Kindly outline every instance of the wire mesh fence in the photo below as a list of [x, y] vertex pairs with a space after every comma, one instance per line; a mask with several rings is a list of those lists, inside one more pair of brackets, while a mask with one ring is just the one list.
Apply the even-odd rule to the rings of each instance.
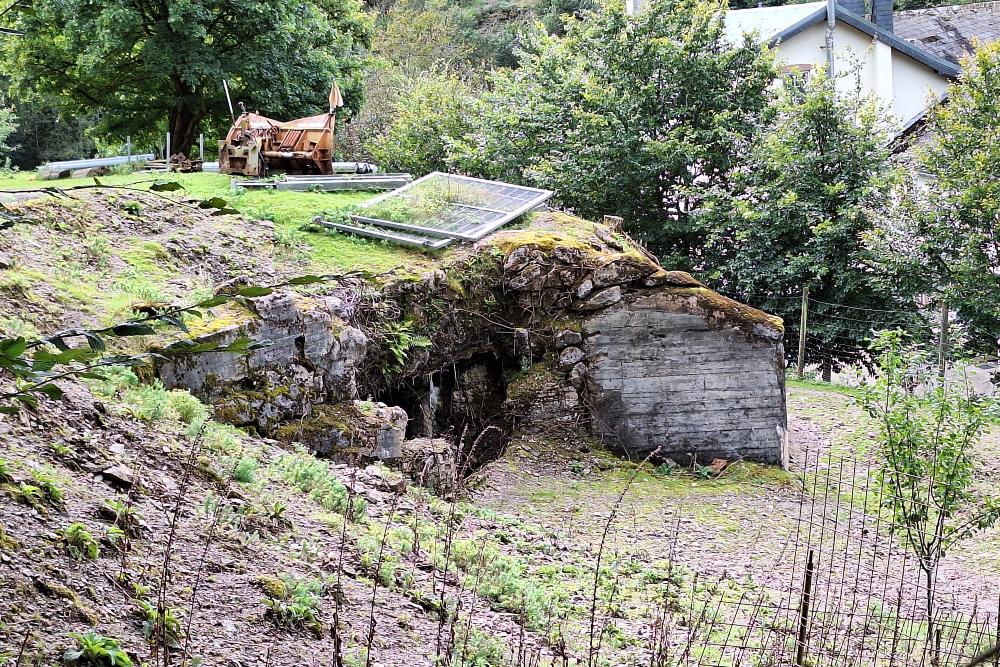
[[[893, 509], [894, 485], [884, 483], [886, 470], [866, 459], [811, 453], [800, 464], [801, 492], [794, 530], [785, 551], [787, 562], [774, 564], [786, 574], [783, 587], [744, 588], [736, 594], [724, 587], [708, 587], [694, 597], [686, 619], [669, 629], [666, 613], [654, 620], [651, 666], [686, 665], [717, 667], [793, 665], [815, 667], [882, 666], [888, 667], [963, 666], [1000, 641], [1000, 622], [995, 591], [984, 589], [970, 598], [957, 598], [939, 586], [936, 569], [915, 556], [909, 540], [915, 539], [912, 524], [898, 519]], [[928, 480], [906, 480], [918, 487]], [[987, 664], [996, 665], [1000, 659], [991, 659]]]

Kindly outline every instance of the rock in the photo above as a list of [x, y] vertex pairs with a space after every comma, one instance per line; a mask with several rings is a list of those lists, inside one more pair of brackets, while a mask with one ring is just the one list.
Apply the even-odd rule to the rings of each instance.
[[581, 362], [576, 364], [571, 370], [568, 376], [568, 380], [573, 386], [578, 388], [582, 386], [585, 380], [587, 372], [587, 367], [585, 363]]
[[543, 274], [543, 268], [538, 264], [529, 264], [524, 269], [517, 273], [512, 277], [507, 279], [507, 287], [515, 291], [538, 288], [536, 284]]
[[585, 299], [593, 290], [594, 286], [593, 282], [589, 277], [580, 282], [575, 291], [575, 296], [579, 299]]
[[[380, 465], [371, 465], [364, 468], [362, 480], [368, 485], [379, 490], [387, 492], [399, 492], [405, 490], [406, 484], [404, 477], [401, 473], [390, 469]], [[400, 454], [402, 450], [400, 447]]]
[[654, 273], [646, 277], [643, 283], [646, 287], [653, 287], [665, 285], [680, 287], [702, 287], [703, 285], [689, 274], [682, 271], [670, 271], [663, 269], [659, 269]]
[[532, 262], [536, 262], [543, 259], [542, 253], [536, 249], [529, 246], [521, 246], [514, 249], [508, 256], [504, 264], [504, 271], [507, 273], [517, 272]]
[[708, 467], [712, 469], [716, 475], [720, 474], [728, 465], [729, 461], [723, 458], [715, 458]]
[[650, 274], [656, 271], [656, 267], [650, 264], [641, 263], [636, 260], [625, 259], [612, 261], [596, 269], [592, 274], [592, 278], [595, 288], [626, 284]]
[[558, 348], [562, 348], [573, 345], [577, 345], [581, 343], [583, 339], [579, 332], [571, 330], [564, 330], [555, 335], [555, 344]]
[[595, 293], [588, 299], [582, 303], [577, 305], [576, 309], [582, 311], [590, 311], [602, 309], [614, 304], [622, 299], [622, 292], [621, 287], [617, 285]]
[[399, 458], [404, 437], [408, 416], [402, 408], [374, 402], [356, 400], [338, 404], [317, 406], [310, 417], [281, 426], [275, 432], [277, 439], [286, 442], [300, 442], [308, 447], [317, 455], [328, 456], [351, 450], [361, 455], [381, 459]]
[[14, 260], [8, 255], [0, 251], [0, 270], [5, 270], [10, 269], [14, 267]]
[[93, 167], [73, 170], [71, 173], [71, 178], [90, 178], [104, 176], [110, 174], [110, 168], [103, 166]]
[[586, 355], [579, 347], [568, 347], [563, 349], [559, 357], [559, 366], [564, 369], [570, 369], [579, 363], [583, 361]]
[[455, 448], [448, 440], [441, 438], [419, 438], [404, 441], [402, 448], [402, 456], [395, 463], [403, 473], [415, 483], [439, 493], [447, 493], [453, 489], [458, 473], [455, 456]]
[[121, 464], [116, 464], [103, 468], [100, 472], [100, 476], [105, 483], [119, 491], [126, 491], [132, 487], [137, 481], [136, 473], [130, 468]]
[[579, 249], [566, 246], [558, 246], [552, 251], [552, 255], [559, 261], [566, 264], [576, 265], [580, 263], [582, 258], [582, 251]]

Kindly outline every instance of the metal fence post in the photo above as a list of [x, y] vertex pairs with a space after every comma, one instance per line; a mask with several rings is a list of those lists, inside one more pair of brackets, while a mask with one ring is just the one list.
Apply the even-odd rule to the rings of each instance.
[[132, 161], [132, 150], [131, 137], [129, 134], [126, 139], [126, 144], [127, 162], [129, 165]]
[[804, 576], [803, 589], [799, 609], [799, 625], [796, 643], [796, 649], [795, 666], [800, 667], [806, 666], [806, 648], [808, 641], [808, 632], [810, 608], [812, 594], [813, 578], [815, 566], [814, 561], [814, 551], [810, 549], [808, 553], [808, 559]]
[[202, 132], [199, 136], [199, 159], [203, 161], [204, 159], [204, 135]]
[[805, 361], [806, 336], [809, 293], [809, 286], [804, 286], [802, 292], [798, 353], [796, 374], [798, 379], [802, 380]]
[[165, 158], [167, 166], [169, 171], [170, 160], [171, 142], [171, 134], [169, 130], [166, 133], [165, 154]]

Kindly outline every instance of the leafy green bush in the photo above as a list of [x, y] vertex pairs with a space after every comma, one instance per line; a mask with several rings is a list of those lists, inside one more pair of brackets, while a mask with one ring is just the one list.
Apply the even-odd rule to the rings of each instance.
[[450, 142], [460, 139], [469, 130], [474, 92], [462, 78], [453, 73], [435, 74], [426, 72], [406, 81], [407, 88], [400, 91], [393, 114], [393, 121], [384, 133], [375, 137], [368, 149], [376, 161], [388, 170], [405, 171], [420, 175], [435, 171], [447, 171]]
[[5, 459], [0, 459], [0, 483], [9, 483], [13, 481], [13, 469], [10, 463]]
[[99, 557], [100, 553], [100, 549], [97, 542], [86, 526], [80, 523], [72, 523], [62, 528], [59, 532], [61, 537], [70, 556], [76, 560], [95, 559]]
[[63, 662], [69, 665], [74, 665], [94, 667], [130, 667], [134, 664], [117, 641], [100, 635], [95, 632], [77, 633], [69, 635], [76, 641], [76, 647], [67, 649], [63, 655]]

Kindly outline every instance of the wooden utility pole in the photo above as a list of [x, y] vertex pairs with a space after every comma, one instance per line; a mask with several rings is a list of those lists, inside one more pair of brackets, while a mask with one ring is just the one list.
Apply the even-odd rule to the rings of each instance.
[[947, 354], [949, 330], [949, 307], [947, 301], [943, 300], [941, 304], [939, 346], [939, 370], [938, 368], [939, 377], [944, 379], [947, 367]]
[[798, 379], [802, 380], [805, 362], [805, 355], [808, 305], [808, 298], [809, 289], [806, 285], [802, 291], [802, 296], [800, 322], [799, 342], [796, 374]]

